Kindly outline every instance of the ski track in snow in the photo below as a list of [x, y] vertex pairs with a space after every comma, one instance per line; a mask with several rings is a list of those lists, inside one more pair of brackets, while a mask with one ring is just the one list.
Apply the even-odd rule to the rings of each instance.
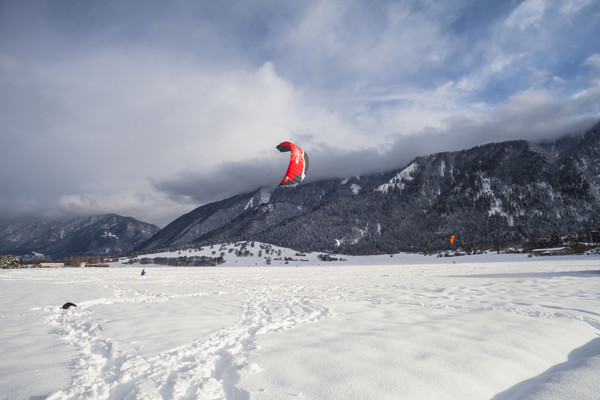
[[77, 354], [71, 366], [76, 373], [68, 386], [50, 396], [51, 400], [89, 398], [118, 399], [250, 399], [250, 394], [244, 390], [235, 388], [241, 374], [249, 374], [260, 371], [260, 367], [248, 361], [249, 354], [257, 348], [255, 340], [257, 336], [288, 329], [334, 315], [329, 309], [311, 302], [308, 297], [302, 295], [303, 287], [280, 285], [268, 282], [261, 288], [246, 288], [238, 282], [229, 282], [229, 291], [243, 294], [245, 300], [239, 322], [232, 326], [224, 328], [206, 337], [201, 337], [187, 344], [150, 356], [146, 356], [129, 343], [106, 336], [103, 331], [102, 321], [95, 318], [91, 307], [98, 304], [167, 302], [176, 298], [192, 296], [210, 296], [209, 292], [180, 295], [170, 295], [108, 286], [116, 293], [114, 297], [105, 297], [82, 302], [75, 308], [64, 311], [53, 306], [42, 309], [50, 314], [44, 321], [55, 328], [54, 332], [75, 348]]
[[[534, 318], [557, 319], [561, 319], [584, 322], [596, 329], [600, 330], [600, 313], [585, 310], [571, 309], [566, 309], [561, 312], [551, 310], [563, 310], [563, 308], [552, 305], [518, 302], [513, 307], [502, 303], [486, 305], [483, 302], [476, 306], [461, 304], [454, 300], [458, 300], [450, 294], [446, 295], [447, 300], [452, 301], [447, 303], [407, 300], [386, 299], [379, 297], [364, 297], [352, 290], [344, 290], [336, 286], [328, 290], [337, 294], [331, 296], [323, 293], [319, 298], [324, 301], [336, 300], [348, 302], [355, 301], [365, 301], [375, 305], [393, 305], [407, 307], [413, 307], [425, 309], [439, 309], [437, 310], [449, 309], [467, 312], [483, 312], [496, 311], [510, 313]], [[405, 289], [396, 285], [380, 286], [383, 292], [392, 292]], [[444, 297], [442, 292], [446, 289], [441, 289], [433, 291]], [[439, 300], [437, 295], [435, 300]]]
[[[595, 328], [600, 330], [600, 321], [595, 318], [584, 316], [580, 314], [570, 313], [552, 312], [533, 309], [536, 306], [523, 304], [524, 307], [506, 307], [501, 305], [480, 307], [436, 303], [385, 301], [378, 299], [372, 299], [372, 304], [385, 305], [398, 305], [419, 307], [425, 309], [451, 309], [468, 312], [476, 312], [497, 311], [511, 313], [530, 317], [552, 319], [564, 319], [572, 321], [580, 321], [585, 322]], [[583, 313], [596, 314], [584, 311], [580, 311]]]
[[[595, 399], [598, 343], [591, 332], [600, 330], [597, 292], [598, 262], [545, 261], [513, 264], [473, 264], [346, 267], [199, 269], [152, 269], [149, 278], [132, 279], [132, 269], [21, 271], [3, 273], [6, 301], [16, 301], [22, 292], [40, 293], [24, 307], [2, 309], [0, 321], [7, 321], [9, 345], [4, 352], [24, 372], [11, 375], [0, 382], [28, 385], [34, 372], [62, 379], [60, 384], [44, 383], [26, 391], [13, 387], [12, 393], [26, 393], [30, 398], [69, 399], [208, 399], [351, 398], [444, 398], [443, 393], [452, 393], [453, 398], [525, 398], [512, 393], [545, 393], [546, 382], [560, 373], [562, 380], [582, 382], [579, 387], [562, 385], [564, 394], [587, 389], [585, 399]], [[27, 359], [9, 347], [26, 345], [28, 337], [42, 339], [51, 333], [53, 339], [38, 347], [50, 357], [63, 356], [58, 366], [51, 361]], [[420, 347], [435, 344], [434, 358], [422, 359]], [[74, 300], [78, 307], [62, 310], [55, 299]], [[5, 374], [15, 368], [14, 363], [3, 362]], [[67, 345], [62, 349], [51, 349], [57, 339]], [[36, 332], [19, 331], [19, 322]], [[532, 398], [566, 398], [558, 395]], [[357, 381], [345, 381], [350, 377], [363, 377]], [[423, 385], [433, 379], [437, 385]]]

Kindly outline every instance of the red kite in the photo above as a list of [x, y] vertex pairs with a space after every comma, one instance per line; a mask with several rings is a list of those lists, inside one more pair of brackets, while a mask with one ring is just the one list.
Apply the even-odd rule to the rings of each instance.
[[292, 188], [298, 185], [303, 180], [308, 169], [309, 161], [307, 154], [299, 147], [290, 142], [281, 142], [276, 148], [281, 152], [291, 152], [290, 157], [290, 162], [286, 173], [279, 186], [283, 188]]

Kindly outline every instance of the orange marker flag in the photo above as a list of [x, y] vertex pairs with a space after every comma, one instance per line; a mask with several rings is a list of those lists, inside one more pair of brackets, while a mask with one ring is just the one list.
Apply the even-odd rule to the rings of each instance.
[[453, 244], [455, 239], [455, 235], [451, 235], [450, 239], [450, 243]]

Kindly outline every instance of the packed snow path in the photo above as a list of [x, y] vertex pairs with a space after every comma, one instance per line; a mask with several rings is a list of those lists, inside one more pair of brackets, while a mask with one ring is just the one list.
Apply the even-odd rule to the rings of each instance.
[[[147, 277], [140, 277], [138, 268], [25, 270], [0, 271], [0, 389], [0, 399], [326, 399], [559, 399], [563, 398], [594, 399], [600, 389], [600, 314], [600, 263], [597, 258], [566, 258], [553, 260], [487, 263], [362, 266], [223, 268], [149, 268]], [[61, 310], [61, 304], [72, 300], [79, 307]]]
[[[302, 287], [283, 285], [264, 280], [258, 288], [246, 287], [239, 281], [230, 280], [217, 283], [221, 290], [211, 293], [202, 292], [172, 295], [141, 290], [123, 289], [114, 285], [106, 286], [115, 293], [113, 297], [95, 299], [82, 302], [76, 307], [65, 312], [49, 306], [45, 310], [51, 314], [46, 321], [56, 328], [54, 332], [62, 337], [77, 350], [74, 380], [67, 387], [52, 395], [49, 399], [71, 399], [82, 398], [115, 399], [250, 399], [249, 393], [235, 387], [241, 373], [251, 372], [260, 368], [248, 360], [250, 352], [256, 348], [255, 336], [287, 329], [331, 315], [329, 310], [313, 303], [301, 294]], [[169, 302], [175, 299], [202, 296], [224, 296], [235, 294], [244, 298], [240, 320], [235, 324], [181, 346], [157, 354], [147, 355], [137, 349], [134, 343], [109, 337], [104, 334], [103, 324], [92, 310], [98, 304], [117, 306], [122, 303], [139, 304]]]

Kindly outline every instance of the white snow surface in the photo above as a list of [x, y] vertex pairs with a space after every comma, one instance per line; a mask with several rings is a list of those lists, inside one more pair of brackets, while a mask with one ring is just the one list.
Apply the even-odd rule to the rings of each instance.
[[[258, 199], [258, 203], [257, 207], [264, 204], [268, 204], [270, 200], [271, 194], [268, 190], [263, 188], [260, 192], [260, 198]], [[246, 209], [255, 207], [254, 204], [254, 197], [251, 197], [244, 209], [245, 211]]]
[[362, 188], [362, 187], [356, 184], [352, 184], [351, 183], [350, 188], [354, 195], [358, 195]]
[[[236, 266], [231, 259], [222, 267], [145, 267], [147, 276], [140, 276], [141, 267], [80, 268], [0, 270], [0, 399], [529, 399], [598, 399], [600, 388], [600, 255], [529, 258], [524, 254], [439, 258], [405, 254], [357, 257], [344, 256], [347, 261], [319, 263], [315, 254], [307, 254], [304, 262], [265, 266], [257, 256], [244, 258], [249, 266]], [[78, 305], [67, 310], [60, 309], [67, 300]]]
[[403, 190], [405, 186], [405, 182], [412, 181], [414, 178], [410, 175], [419, 169], [419, 165], [416, 163], [412, 163], [407, 167], [400, 172], [393, 178], [387, 183], [381, 185], [374, 190], [386, 193], [392, 189], [397, 188]]
[[113, 234], [112, 232], [106, 231], [105, 231], [102, 236], [102, 238], [106, 238], [108, 237], [116, 239], [119, 239], [117, 235]]

